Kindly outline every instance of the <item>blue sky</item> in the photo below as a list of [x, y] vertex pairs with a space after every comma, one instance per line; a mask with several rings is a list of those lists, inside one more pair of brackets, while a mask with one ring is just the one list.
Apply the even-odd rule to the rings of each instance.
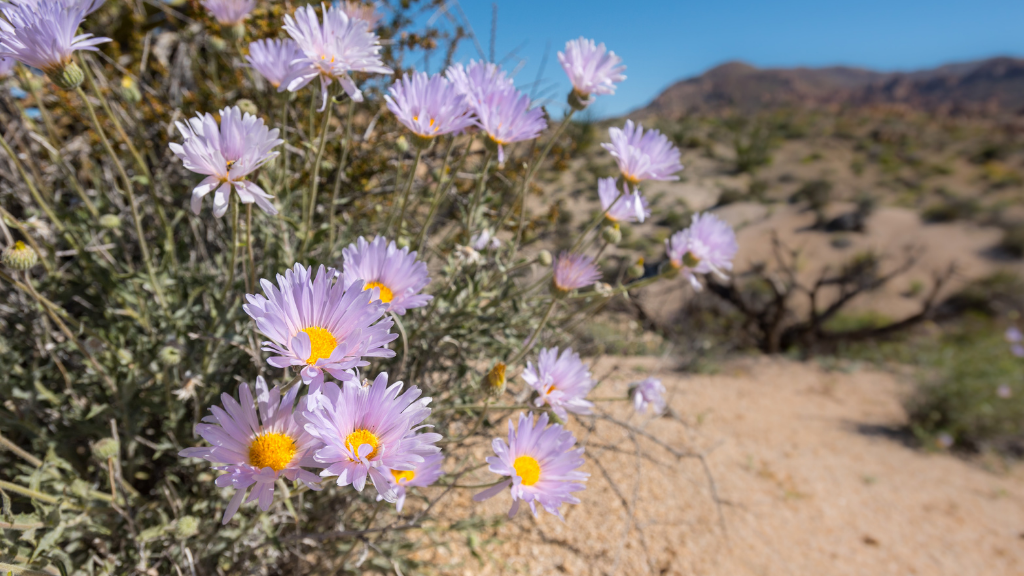
[[[489, 52], [492, 2], [498, 5], [498, 23], [495, 47], [498, 61], [525, 42], [516, 57], [503, 63], [509, 69], [524, 61], [516, 77], [517, 85], [528, 88], [536, 80], [548, 43], [550, 47], [542, 75], [546, 80], [549, 109], [557, 115], [569, 87], [555, 56], [567, 40], [583, 35], [604, 43], [623, 58], [628, 78], [614, 96], [601, 98], [593, 107], [597, 117], [621, 115], [646, 103], [674, 81], [693, 76], [728, 60], [742, 60], [760, 67], [851, 65], [880, 70], [911, 70], [998, 55], [1024, 56], [1024, 0], [862, 0], [855, 2], [792, 0], [755, 1], [723, 0], [683, 1], [659, 0], [462, 0], [461, 5], [485, 52]], [[471, 42], [465, 42], [457, 57], [462, 60], [480, 57]]]

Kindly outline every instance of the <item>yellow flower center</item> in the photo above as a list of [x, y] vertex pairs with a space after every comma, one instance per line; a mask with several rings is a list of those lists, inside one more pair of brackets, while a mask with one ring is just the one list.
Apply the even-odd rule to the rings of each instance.
[[23, 241], [19, 240], [15, 242], [14, 246], [14, 250], [24, 250], [26, 249], [26, 245]]
[[249, 448], [249, 464], [261, 469], [267, 467], [272, 468], [275, 472], [279, 472], [289, 464], [297, 452], [295, 441], [289, 435], [273, 432], [258, 435], [252, 442]]
[[539, 481], [540, 473], [540, 466], [536, 459], [530, 456], [518, 456], [514, 462], [514, 468], [517, 474], [521, 479], [521, 483], [527, 486], [531, 486], [535, 484]]
[[372, 450], [365, 458], [369, 460], [375, 457], [378, 454], [379, 440], [376, 435], [369, 431], [364, 429], [356, 429], [346, 437], [345, 446], [355, 454], [358, 454], [358, 450], [361, 445], [367, 444], [371, 446]]
[[306, 361], [308, 365], [313, 365], [320, 359], [330, 357], [337, 345], [337, 340], [331, 332], [323, 328], [313, 326], [300, 330], [309, 336], [311, 344], [311, 355]]
[[375, 288], [379, 288], [379, 299], [384, 303], [390, 303], [393, 299], [394, 296], [392, 291], [385, 285], [379, 282], [369, 282], [364, 287], [364, 291]]
[[391, 470], [392, 473], [395, 479], [395, 482], [398, 483], [403, 479], [407, 482], [412, 481], [415, 476], [415, 472], [410, 470]]

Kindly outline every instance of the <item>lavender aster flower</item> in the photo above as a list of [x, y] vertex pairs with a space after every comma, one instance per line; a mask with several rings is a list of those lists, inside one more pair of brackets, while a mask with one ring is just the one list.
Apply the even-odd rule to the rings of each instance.
[[242, 24], [256, 6], [256, 0], [202, 0], [201, 3], [220, 25], [225, 26], [233, 26]]
[[723, 278], [727, 278], [723, 271], [732, 269], [732, 261], [738, 250], [735, 234], [731, 227], [713, 214], [702, 213], [694, 215], [690, 227], [671, 236], [666, 242], [666, 252], [672, 267], [683, 272], [696, 290], [700, 290], [701, 286], [695, 275], [713, 273]]
[[204, 195], [214, 192], [214, 217], [221, 217], [227, 212], [230, 191], [233, 187], [241, 202], [247, 204], [254, 203], [269, 215], [277, 215], [277, 210], [269, 201], [272, 197], [256, 184], [244, 178], [280, 153], [272, 150], [284, 141], [278, 138], [278, 129], [269, 130], [261, 119], [248, 113], [243, 114], [238, 106], [220, 110], [221, 119], [219, 127], [211, 113], [199, 114], [186, 123], [175, 122], [185, 141], [181, 144], [171, 143], [170, 148], [189, 171], [208, 176], [192, 190], [191, 208], [198, 216]]
[[588, 286], [601, 278], [601, 274], [592, 258], [581, 254], [572, 254], [562, 251], [554, 262], [553, 283], [556, 290], [563, 293]]
[[59, 2], [41, 2], [37, 4], [7, 5], [0, 12], [3, 16], [0, 20], [0, 57], [10, 57], [25, 64], [43, 70], [61, 89], [70, 90], [78, 87], [84, 79], [84, 73], [72, 59], [73, 53], [78, 50], [97, 51], [96, 45], [110, 41], [110, 39], [86, 34], [77, 35], [77, 31], [91, 5], [87, 4], [73, 7], [63, 5]]
[[366, 4], [356, 1], [346, 0], [339, 3], [340, 8], [351, 20], [359, 20], [365, 22], [369, 29], [375, 29], [381, 18], [381, 14], [377, 11], [375, 6], [371, 4]]
[[313, 392], [322, 385], [325, 371], [340, 380], [354, 379], [351, 369], [369, 364], [362, 357], [392, 357], [396, 354], [384, 346], [399, 336], [389, 333], [394, 321], [388, 318], [376, 322], [385, 314], [386, 306], [372, 302], [372, 293], [363, 291], [362, 282], [356, 282], [347, 289], [342, 282], [332, 282], [338, 275], [337, 271], [320, 266], [314, 277], [312, 269], [295, 263], [294, 268], [277, 277], [276, 287], [267, 280], [260, 280], [265, 295], [246, 295], [245, 312], [255, 320], [257, 328], [271, 340], [263, 343], [263, 350], [277, 354], [267, 360], [274, 367], [302, 366], [301, 377]]
[[507, 86], [502, 89], [485, 94], [476, 110], [476, 124], [486, 132], [492, 144], [497, 146], [498, 162], [504, 162], [504, 145], [537, 138], [547, 125], [543, 110], [539, 108], [530, 109], [530, 98], [512, 86]]
[[616, 187], [616, 182], [614, 178], [609, 177], [598, 180], [598, 195], [607, 219], [613, 222], [637, 222], [642, 223], [651, 214], [646, 200], [637, 188], [631, 194], [629, 191], [629, 183], [624, 183], [622, 193]]
[[9, 58], [0, 57], [0, 78], [5, 78], [12, 75], [15, 67], [17, 63], [17, 60], [7, 57]]
[[357, 102], [363, 101], [363, 96], [350, 77], [348, 72], [371, 72], [383, 74], [393, 74], [392, 70], [384, 65], [379, 55], [380, 47], [379, 39], [362, 20], [353, 20], [339, 7], [322, 4], [323, 18], [322, 24], [314, 7], [309, 5], [298, 8], [294, 14], [284, 16], [284, 28], [296, 42], [304, 55], [297, 63], [297, 68], [279, 90], [285, 89], [294, 92], [302, 88], [318, 76], [321, 82], [322, 104], [321, 111], [327, 107], [328, 85], [337, 80], [351, 99]]
[[[396, 510], [401, 514], [406, 497], [406, 491], [408, 487], [426, 487], [431, 485], [443, 475], [442, 465], [445, 458], [440, 452], [423, 456], [424, 461], [418, 464], [411, 470], [391, 470], [391, 477], [387, 479], [392, 485], [396, 495]], [[377, 500], [384, 500], [383, 496], [378, 495]]]
[[478, 115], [483, 101], [489, 94], [500, 91], [513, 86], [513, 82], [500, 67], [492, 63], [472, 61], [468, 66], [458, 63], [452, 65], [446, 70], [445, 75], [452, 83], [457, 92], [465, 96], [472, 111]]
[[343, 382], [341, 386], [328, 381], [321, 390], [308, 396], [308, 410], [303, 414], [307, 422], [305, 430], [325, 444], [313, 456], [323, 469], [321, 476], [337, 476], [338, 486], [350, 485], [361, 492], [369, 476], [379, 494], [389, 502], [397, 502], [397, 494], [392, 480], [395, 471], [414, 471], [426, 463], [426, 457], [441, 450], [434, 444], [441, 439], [440, 433], [417, 433], [426, 426], [421, 424], [430, 414], [429, 397], [420, 398], [421, 392], [415, 385], [400, 394], [402, 382], [389, 385], [387, 373], [380, 373], [370, 385], [363, 385], [355, 381]]
[[617, 162], [620, 171], [625, 179], [634, 184], [647, 180], [671, 181], [679, 178], [673, 175], [682, 169], [679, 151], [665, 136], [655, 129], [644, 132], [642, 125], [635, 125], [631, 120], [627, 120], [623, 129], [613, 128], [609, 129], [611, 143], [603, 143], [602, 147], [609, 151]]
[[574, 89], [569, 98], [570, 105], [579, 110], [592, 103], [596, 94], [615, 94], [615, 84], [627, 79], [622, 73], [626, 68], [621, 64], [621, 60], [614, 52], [608, 51], [603, 43], [597, 44], [592, 40], [581, 37], [566, 43], [565, 53], [559, 52], [557, 56]]
[[586, 364], [581, 361], [579, 354], [568, 348], [559, 355], [558, 347], [540, 350], [536, 367], [529, 361], [522, 375], [523, 380], [537, 392], [538, 396], [535, 400], [536, 406], [550, 405], [555, 414], [563, 420], [567, 419], [567, 411], [579, 414], [590, 414], [594, 404], [584, 398], [595, 384]]
[[222, 394], [223, 408], [216, 406], [210, 408], [213, 415], [203, 419], [203, 423], [196, 425], [196, 432], [213, 446], [188, 448], [179, 452], [179, 456], [201, 458], [217, 464], [213, 469], [228, 472], [215, 480], [218, 487], [234, 487], [237, 491], [225, 510], [222, 523], [226, 524], [237, 511], [249, 487], [253, 487], [246, 502], [258, 501], [260, 509], [267, 511], [272, 502], [275, 484], [278, 478], [302, 482], [312, 490], [320, 490], [319, 476], [302, 468], [306, 466], [316, 467], [313, 452], [322, 445], [316, 438], [304, 431], [293, 415], [293, 406], [298, 390], [294, 387], [283, 395], [278, 387], [268, 390], [264, 378], [258, 377], [256, 383], [259, 417], [254, 406], [254, 399], [247, 383], [242, 385], [240, 391], [240, 403], [228, 394]]
[[630, 392], [633, 398], [635, 411], [642, 415], [648, 414], [657, 416], [663, 414], [666, 408], [666, 404], [664, 397], [666, 391], [664, 386], [659, 379], [651, 378], [647, 378], [630, 386]]
[[373, 298], [387, 304], [387, 311], [404, 315], [408, 309], [424, 306], [434, 297], [420, 293], [430, 282], [426, 264], [417, 260], [415, 251], [410, 253], [408, 246], [399, 250], [394, 241], [389, 242], [381, 236], [376, 236], [371, 243], [360, 237], [355, 244], [351, 244], [343, 250], [343, 279], [346, 289], [358, 283], [363, 286], [362, 290], [375, 290]]
[[[105, 0], [8, 0], [9, 4], [15, 6], [27, 6], [33, 8], [40, 6], [42, 4], [54, 4], [66, 9], [70, 9], [74, 10], [83, 9], [86, 16], [96, 11], [104, 4]], [[0, 6], [0, 10], [4, 10], [4, 6]]]
[[490, 229], [485, 229], [480, 232], [472, 236], [470, 240], [470, 246], [477, 251], [481, 251], [498, 248], [501, 244], [499, 239], [491, 233]]
[[391, 86], [385, 98], [388, 108], [400, 122], [420, 138], [429, 140], [433, 137], [455, 132], [460, 132], [473, 125], [474, 121], [466, 102], [465, 96], [459, 94], [449, 80], [438, 74], [431, 76], [419, 71], [411, 76], [406, 75]]
[[304, 56], [294, 41], [290, 39], [280, 40], [272, 39], [270, 40], [258, 40], [249, 44], [249, 53], [246, 57], [247, 62], [264, 77], [275, 88], [279, 88], [294, 70], [296, 61]]
[[508, 444], [498, 437], [493, 440], [492, 446], [496, 455], [486, 458], [491, 472], [510, 478], [475, 495], [473, 500], [481, 501], [491, 498], [511, 485], [513, 504], [508, 514], [509, 518], [514, 517], [523, 501], [528, 503], [534, 515], [538, 515], [536, 504], [540, 504], [546, 511], [565, 521], [559, 509], [563, 503], [579, 504], [580, 500], [571, 493], [584, 489], [589, 473], [577, 470], [583, 463], [583, 448], [572, 449], [576, 442], [574, 435], [557, 424], [548, 426], [548, 414], [542, 414], [534, 424], [532, 412], [528, 415], [520, 413], [517, 432], [509, 419]]

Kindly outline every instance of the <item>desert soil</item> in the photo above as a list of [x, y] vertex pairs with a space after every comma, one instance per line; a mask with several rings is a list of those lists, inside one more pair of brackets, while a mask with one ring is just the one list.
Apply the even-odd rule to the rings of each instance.
[[[678, 458], [647, 438], [606, 421], [597, 421], [593, 431], [573, 425], [590, 455], [585, 469], [592, 474], [578, 506], [565, 506], [565, 523], [546, 513], [534, 520], [525, 506], [514, 520], [456, 537], [423, 556], [442, 574], [596, 574], [809, 575], [1016, 575], [1024, 573], [1024, 466], [993, 458], [967, 457], [920, 449], [900, 432], [907, 418], [900, 402], [909, 387], [909, 380], [880, 371], [827, 372], [814, 365], [778, 359], [751, 358], [734, 361], [716, 375], [681, 375], [672, 373], [664, 361], [651, 358], [603, 358], [594, 368], [595, 377], [605, 377], [595, 396], [612, 397], [625, 393], [628, 383], [654, 373], [664, 381], [679, 419], [648, 420], [633, 415], [628, 403], [600, 402], [601, 411], [631, 424], [676, 450], [704, 454], [722, 505], [715, 506], [711, 485], [699, 458]], [[466, 506], [482, 517], [499, 517], [511, 503], [507, 492], [481, 505], [470, 502], [468, 493], [459, 495], [448, 508], [464, 519]], [[485, 470], [463, 483], [491, 481]]]

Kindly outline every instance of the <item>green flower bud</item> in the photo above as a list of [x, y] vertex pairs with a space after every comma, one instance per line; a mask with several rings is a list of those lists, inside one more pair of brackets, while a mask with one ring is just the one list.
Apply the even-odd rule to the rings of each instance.
[[537, 255], [537, 262], [543, 266], [547, 267], [552, 265], [553, 259], [552, 254], [547, 250], [545, 249], [540, 251]]
[[177, 520], [174, 529], [174, 536], [179, 540], [185, 540], [194, 536], [199, 532], [199, 519], [193, 516], [184, 516]]
[[111, 458], [117, 458], [120, 448], [118, 441], [110, 437], [101, 439], [94, 444], [93, 443], [92, 449], [94, 456], [101, 461], [105, 461]]
[[410, 146], [408, 141], [404, 135], [399, 137], [396, 141], [396, 147], [399, 152], [403, 154], [407, 153]]
[[641, 256], [635, 264], [628, 269], [628, 275], [631, 279], [635, 279], [640, 278], [644, 275], [645, 270], [644, 265], [644, 260]]
[[226, 50], [227, 46], [227, 42], [223, 38], [216, 36], [209, 36], [208, 39], [208, 44], [211, 49], [216, 52], [222, 52]]
[[171, 346], [164, 346], [158, 353], [158, 361], [165, 367], [169, 368], [177, 365], [181, 362], [182, 354], [178, 348]]
[[72, 60], [55, 68], [46, 71], [49, 78], [62, 89], [67, 90], [73, 90], [82, 84], [84, 77], [84, 73], [80, 67]]
[[253, 115], [257, 115], [258, 109], [255, 103], [251, 100], [246, 98], [236, 100], [235, 104], [243, 113], [247, 113]]
[[121, 94], [123, 99], [128, 103], [135, 104], [141, 101], [142, 95], [137, 82], [130, 76], [123, 76], [121, 82]]
[[622, 239], [622, 233], [617, 223], [605, 226], [602, 230], [601, 236], [603, 240], [613, 245], [617, 245]]
[[118, 362], [124, 365], [131, 364], [134, 358], [133, 354], [130, 350], [123, 348], [116, 350], [116, 355]]
[[112, 230], [119, 229], [122, 223], [121, 218], [115, 214], [107, 214], [100, 216], [98, 222], [101, 228]]
[[38, 255], [33, 248], [27, 245], [22, 241], [16, 241], [14, 245], [4, 249], [0, 258], [5, 266], [13, 270], [22, 271], [26, 271], [30, 269], [38, 263], [39, 259]]

